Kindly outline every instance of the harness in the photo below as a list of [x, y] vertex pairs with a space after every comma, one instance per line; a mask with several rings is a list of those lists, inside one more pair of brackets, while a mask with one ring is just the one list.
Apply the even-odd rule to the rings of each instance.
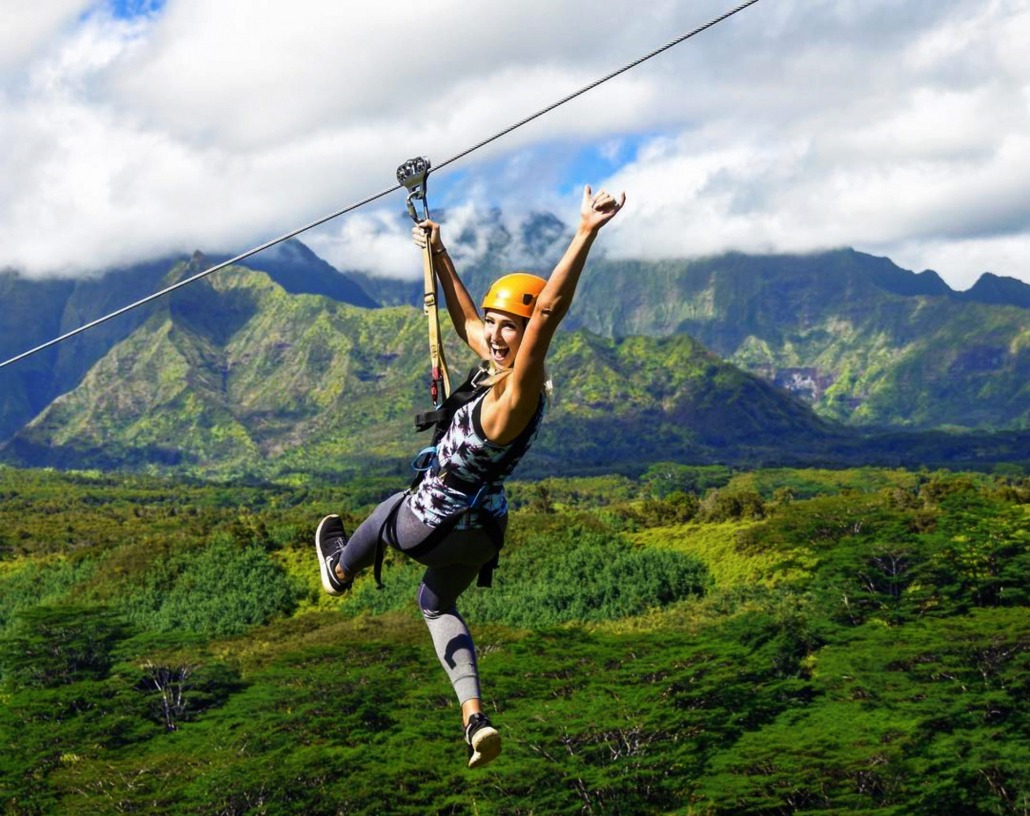
[[[383, 589], [382, 576], [386, 536], [392, 531], [392, 540], [397, 541], [396, 531], [397, 515], [403, 501], [415, 492], [428, 474], [440, 479], [443, 485], [466, 496], [466, 506], [446, 516], [419, 545], [404, 552], [417, 559], [429, 553], [453, 531], [463, 516], [467, 516], [478, 507], [486, 488], [502, 478], [513, 458], [525, 450], [525, 438], [535, 430], [534, 421], [515, 439], [502, 457], [489, 465], [488, 474], [475, 482], [470, 482], [451, 472], [440, 473], [437, 446], [449, 428], [456, 412], [470, 402], [482, 396], [491, 387], [482, 383], [490, 372], [485, 362], [473, 368], [468, 377], [457, 389], [451, 391], [447, 367], [440, 338], [436, 282], [431, 246], [427, 237], [423, 259], [424, 281], [424, 309], [428, 318], [431, 367], [431, 396], [434, 409], [415, 416], [416, 431], [433, 429], [432, 442], [415, 456], [412, 466], [416, 473], [411, 485], [395, 502], [379, 531], [373, 573], [378, 588]], [[426, 197], [426, 184], [431, 165], [427, 157], [409, 159], [397, 169], [397, 179], [409, 191], [406, 202], [409, 215], [416, 224], [430, 217]], [[483, 512], [480, 519], [494, 547], [493, 558], [481, 567], [477, 581], [477, 586], [490, 587], [504, 537], [504, 529], [492, 515]], [[415, 205], [420, 202], [424, 212], [420, 214]]]
[[[427, 475], [439, 476], [438, 444], [449, 428], [455, 414], [459, 409], [483, 395], [491, 386], [481, 384], [489, 374], [488, 365], [484, 362], [472, 368], [466, 380], [457, 388], [434, 410], [416, 414], [415, 421], [416, 430], [420, 433], [433, 428], [432, 443], [418, 452], [411, 464], [415, 475], [408, 489], [396, 500], [379, 532], [373, 572], [378, 589], [384, 588], [381, 578], [385, 549], [385, 534], [389, 526], [395, 529], [397, 513], [402, 502], [415, 492]], [[443, 484], [467, 496], [466, 506], [450, 514], [416, 547], [405, 552], [416, 559], [429, 553], [454, 530], [459, 521], [477, 507], [486, 488], [494, 479], [488, 478], [476, 483], [469, 482], [447, 471], [440, 477]], [[494, 557], [481, 568], [476, 586], [491, 587], [493, 569], [497, 566], [504, 533], [499, 523], [491, 516], [485, 513], [481, 519], [495, 549]], [[491, 467], [491, 472], [499, 475], [519, 449], [518, 438], [503, 457]]]

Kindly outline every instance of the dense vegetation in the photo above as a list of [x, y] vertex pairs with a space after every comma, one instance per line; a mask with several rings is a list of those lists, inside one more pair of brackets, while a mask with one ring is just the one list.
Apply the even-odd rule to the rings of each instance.
[[[363, 309], [310, 295], [290, 295], [266, 275], [236, 267], [170, 295], [147, 321], [96, 363], [75, 389], [55, 401], [0, 449], [0, 457], [9, 464], [114, 470], [159, 470], [224, 478], [253, 477], [268, 479], [348, 478], [371, 471], [387, 472], [425, 443], [414, 431], [414, 414], [427, 408], [425, 322], [420, 312], [406, 308]], [[565, 335], [549, 363], [559, 384], [537, 449], [550, 471], [568, 474], [569, 467], [617, 470], [660, 458], [681, 457], [699, 462], [716, 457], [751, 462], [820, 450], [843, 440], [796, 398], [719, 360], [688, 337], [606, 340], [584, 332]], [[457, 386], [474, 361], [465, 345], [450, 337], [451, 368]]]
[[[1026, 369], [1030, 360], [1030, 333], [1026, 313], [1030, 298], [1030, 286], [1015, 279], [985, 275], [970, 291], [955, 292], [932, 270], [914, 274], [881, 257], [844, 249], [801, 255], [748, 255], [733, 252], [710, 257], [648, 261], [594, 257], [578, 291], [566, 324], [608, 337], [688, 335], [728, 362], [792, 390], [809, 400], [820, 416], [859, 426], [1003, 428], [1029, 428]], [[473, 291], [483, 291], [499, 270], [511, 263], [492, 252], [478, 264], [460, 266]], [[402, 282], [370, 280], [378, 299], [389, 303]], [[545, 255], [531, 268], [546, 275], [553, 260]], [[412, 282], [407, 303], [421, 304], [421, 290]], [[496, 236], [497, 248], [510, 236]]]
[[891, 261], [846, 249], [809, 255], [752, 256], [736, 253], [687, 261], [611, 261], [596, 269], [578, 292], [571, 319], [577, 324], [610, 336], [688, 334], [727, 361], [806, 396], [821, 416], [856, 425], [925, 428], [957, 425], [980, 428], [1027, 428], [1030, 423], [1025, 374], [1030, 357], [1030, 337], [1026, 309], [1017, 305], [1030, 288], [1010, 279], [1021, 295], [1008, 306], [971, 301], [973, 293], [954, 293], [933, 271], [916, 275], [896, 267]]
[[614, 476], [513, 483], [511, 531], [492, 590], [470, 590], [462, 606], [476, 633], [488, 709], [504, 735], [504, 754], [482, 773], [465, 770], [457, 707], [412, 602], [418, 569], [390, 558], [381, 593], [365, 578], [342, 601], [322, 595], [309, 538], [319, 516], [336, 509], [351, 527], [395, 482], [368, 480], [334, 486], [229, 485], [0, 468], [0, 811], [7, 814], [754, 814], [860, 813], [873, 815], [980, 816], [1030, 813], [1030, 618], [1030, 482], [1016, 469], [987, 474], [872, 469], [752, 471], [660, 465], [636, 479]]

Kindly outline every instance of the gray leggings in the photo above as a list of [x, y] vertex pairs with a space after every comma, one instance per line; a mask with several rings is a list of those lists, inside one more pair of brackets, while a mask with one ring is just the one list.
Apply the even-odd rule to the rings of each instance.
[[[495, 556], [494, 544], [484, 529], [454, 530], [428, 552], [415, 560], [427, 567], [419, 588], [417, 601], [431, 635], [438, 657], [451, 682], [460, 703], [481, 697], [474, 645], [470, 631], [456, 608], [456, 600], [477, 576], [481, 566]], [[391, 511], [404, 494], [398, 493], [381, 503], [349, 538], [341, 557], [342, 566], [351, 576], [373, 565], [379, 539], [403, 553], [420, 545], [436, 529], [425, 524], [410, 510], [407, 500], [403, 500], [393, 516]], [[506, 524], [506, 517], [500, 520], [502, 532]]]

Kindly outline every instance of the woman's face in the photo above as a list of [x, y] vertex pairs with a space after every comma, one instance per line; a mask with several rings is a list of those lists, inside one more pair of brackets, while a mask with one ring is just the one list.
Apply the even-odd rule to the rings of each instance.
[[524, 334], [527, 321], [523, 317], [499, 310], [487, 310], [484, 315], [484, 333], [491, 359], [495, 365], [501, 368], [511, 367], [513, 363]]

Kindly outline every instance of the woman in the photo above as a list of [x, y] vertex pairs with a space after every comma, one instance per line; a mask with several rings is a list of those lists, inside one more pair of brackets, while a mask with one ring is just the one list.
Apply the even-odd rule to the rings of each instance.
[[441, 662], [460, 702], [470, 768], [485, 765], [500, 753], [501, 737], [483, 712], [473, 640], [456, 607], [456, 600], [482, 569], [496, 560], [507, 518], [503, 481], [532, 443], [544, 411], [545, 357], [555, 330], [567, 312], [590, 249], [600, 229], [618, 213], [625, 201], [624, 193], [616, 200], [603, 190], [595, 195], [585, 186], [579, 225], [571, 243], [548, 280], [518, 272], [495, 281], [484, 300], [482, 318], [442, 244], [438, 224], [428, 220], [413, 228], [415, 243], [424, 250], [427, 240], [455, 331], [492, 370], [482, 393], [457, 410], [437, 447], [437, 462], [417, 487], [391, 497], [376, 508], [348, 540], [339, 516], [326, 516], [317, 527], [316, 544], [323, 586], [332, 595], [345, 593], [358, 573], [372, 565], [383, 542], [416, 559], [427, 567], [417, 599]]

